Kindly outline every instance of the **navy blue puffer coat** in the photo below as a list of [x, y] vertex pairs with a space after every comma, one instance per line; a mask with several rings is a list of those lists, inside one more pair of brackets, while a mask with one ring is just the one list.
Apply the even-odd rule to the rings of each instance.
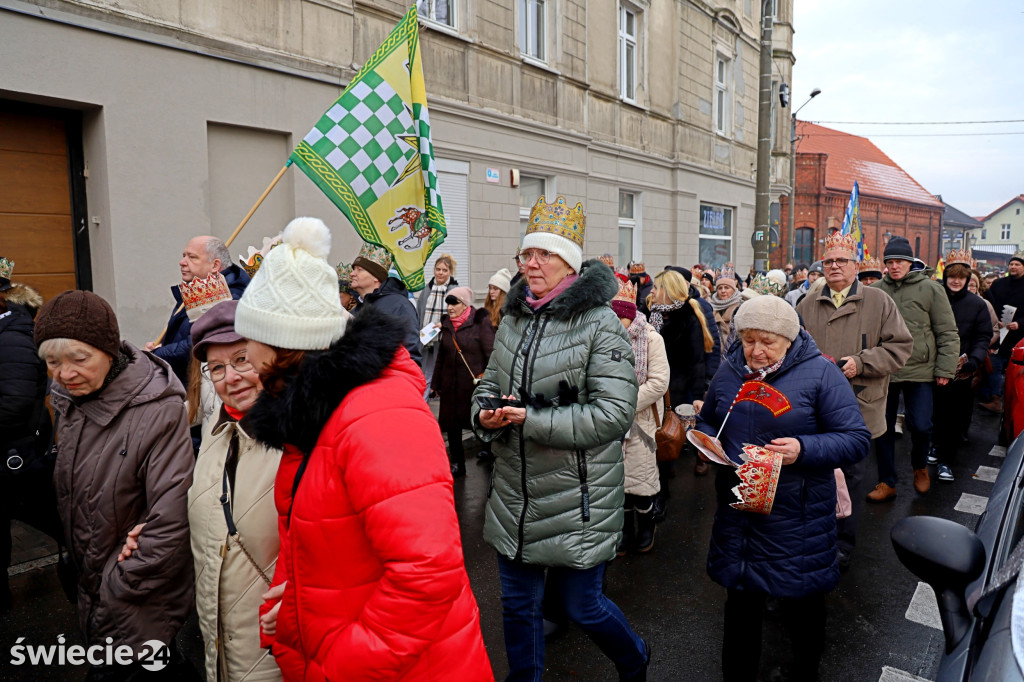
[[[708, 575], [720, 585], [782, 597], [797, 598], [832, 590], [839, 579], [836, 545], [836, 490], [833, 469], [854, 463], [866, 455], [870, 438], [848, 380], [833, 362], [826, 361], [807, 332], [802, 330], [786, 354], [782, 367], [765, 380], [786, 395], [793, 408], [775, 419], [767, 408], [750, 401], [737, 403], [721, 437], [725, 453], [739, 463], [742, 444], [764, 445], [776, 438], [795, 437], [801, 442], [801, 454], [795, 463], [782, 467], [772, 513], [767, 516], [731, 508], [730, 503], [737, 500], [731, 489], [740, 482], [733, 469], [718, 466], [716, 485], [718, 502], [707, 566]], [[744, 380], [744, 357], [741, 343], [733, 347], [712, 381], [696, 427], [714, 436]]]

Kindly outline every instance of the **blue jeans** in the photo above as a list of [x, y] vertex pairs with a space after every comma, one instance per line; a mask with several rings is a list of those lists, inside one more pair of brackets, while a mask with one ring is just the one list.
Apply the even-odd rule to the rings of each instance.
[[911, 454], [912, 469], [926, 469], [926, 460], [929, 448], [932, 429], [933, 397], [933, 382], [894, 382], [889, 385], [886, 407], [886, 433], [878, 439], [877, 457], [879, 480], [895, 487], [897, 480], [895, 461], [895, 426], [901, 391], [904, 398], [905, 411], [904, 433], [909, 431], [912, 443]]
[[545, 574], [547, 569], [549, 588], [561, 596], [562, 604], [569, 619], [581, 627], [602, 652], [613, 661], [620, 676], [627, 677], [640, 672], [646, 662], [646, 648], [641, 638], [632, 630], [621, 610], [601, 592], [605, 564], [582, 570], [527, 565], [511, 561], [499, 555], [498, 560], [502, 594], [504, 638], [510, 671], [506, 681], [541, 682], [544, 668], [545, 650], [542, 601], [544, 596]]

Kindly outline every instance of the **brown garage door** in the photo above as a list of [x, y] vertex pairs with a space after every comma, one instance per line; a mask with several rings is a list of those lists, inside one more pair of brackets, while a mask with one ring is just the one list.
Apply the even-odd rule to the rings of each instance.
[[76, 288], [75, 253], [71, 192], [69, 184], [68, 136], [66, 121], [61, 118], [0, 110], [0, 236], [0, 255], [16, 262], [12, 280], [35, 287], [47, 300], [64, 290]]

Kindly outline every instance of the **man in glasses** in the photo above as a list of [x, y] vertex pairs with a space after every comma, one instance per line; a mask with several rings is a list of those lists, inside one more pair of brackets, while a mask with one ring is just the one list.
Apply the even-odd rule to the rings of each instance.
[[911, 270], [915, 259], [909, 241], [903, 236], [894, 236], [886, 245], [883, 258], [887, 271], [883, 278], [872, 286], [888, 294], [895, 302], [914, 338], [913, 351], [905, 366], [892, 376], [886, 407], [887, 432], [879, 441], [878, 453], [879, 485], [868, 497], [876, 502], [894, 497], [897, 477], [895, 465], [895, 429], [900, 393], [904, 398], [906, 422], [912, 438], [911, 461], [914, 472], [914, 488], [920, 495], [930, 490], [930, 479], [926, 465], [932, 429], [933, 385], [945, 386], [956, 374], [960, 349], [956, 323], [950, 304], [942, 285], [931, 279], [932, 269]]
[[[894, 301], [882, 291], [865, 286], [858, 281], [857, 247], [851, 235], [828, 235], [821, 264], [827, 285], [815, 294], [806, 296], [796, 307], [821, 352], [833, 358], [850, 382], [872, 439], [878, 439], [886, 433], [885, 408], [890, 376], [904, 366], [913, 348], [913, 339]], [[837, 541], [841, 569], [848, 565], [854, 547], [856, 527], [864, 495], [862, 490], [868, 459], [864, 458], [843, 470], [852, 501], [852, 515], [839, 521]]]

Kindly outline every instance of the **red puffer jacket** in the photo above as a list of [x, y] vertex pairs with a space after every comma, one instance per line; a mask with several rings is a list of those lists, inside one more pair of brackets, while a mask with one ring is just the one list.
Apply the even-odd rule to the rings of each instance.
[[[343, 338], [324, 353], [308, 354], [284, 391], [274, 398], [265, 392], [248, 416], [259, 440], [286, 446], [275, 484], [275, 499], [280, 517], [281, 550], [273, 585], [287, 581], [273, 638], [262, 639], [272, 650], [286, 680], [318, 681], [323, 680], [494, 680], [480, 631], [478, 610], [465, 570], [450, 474], [439, 426], [422, 398], [426, 386], [422, 373], [403, 347], [401, 323], [370, 308], [356, 316]], [[303, 468], [303, 452], [311, 453]]]

